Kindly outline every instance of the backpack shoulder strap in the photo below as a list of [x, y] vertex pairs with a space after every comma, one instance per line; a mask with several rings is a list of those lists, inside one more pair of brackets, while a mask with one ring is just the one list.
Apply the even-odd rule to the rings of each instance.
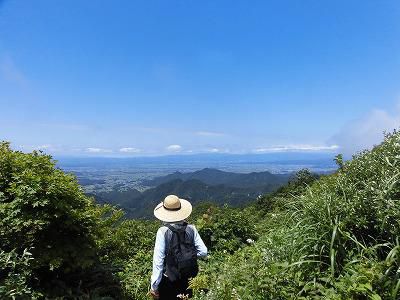
[[176, 230], [173, 226], [169, 224], [165, 224], [165, 226], [173, 232], [177, 231]]
[[166, 231], [166, 249], [170, 249], [170, 243], [174, 234], [177, 236], [178, 246], [180, 249], [180, 245], [185, 242], [187, 234], [188, 229], [189, 227], [187, 223], [183, 223], [185, 224], [181, 227], [180, 228], [176, 228], [170, 224], [165, 224], [165, 225], [169, 230]]
[[191, 224], [187, 225], [186, 230], [187, 235], [188, 239], [188, 241], [195, 243], [194, 242], [194, 230], [193, 225], [189, 225]]
[[165, 226], [173, 232], [177, 232], [176, 233], [185, 231], [188, 226], [187, 222], [186, 224], [185, 222], [183, 227], [182, 225], [182, 227], [178, 229], [173, 226], [170, 224], [165, 224]]

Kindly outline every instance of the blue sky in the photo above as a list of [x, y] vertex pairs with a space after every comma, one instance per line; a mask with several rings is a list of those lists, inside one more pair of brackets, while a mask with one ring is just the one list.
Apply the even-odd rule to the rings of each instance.
[[86, 155], [127, 156], [209, 152], [252, 153], [295, 151], [337, 151], [350, 153], [378, 142], [382, 137], [382, 131], [400, 127], [400, 3], [396, 1], [196, 1], [187, 0], [177, 1], [32, 1], [0, 0], [0, 139], [11, 141], [13, 147], [27, 151], [42, 149], [55, 155]]

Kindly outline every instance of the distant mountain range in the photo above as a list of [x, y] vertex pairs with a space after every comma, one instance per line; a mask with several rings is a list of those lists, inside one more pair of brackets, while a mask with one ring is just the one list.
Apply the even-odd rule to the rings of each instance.
[[155, 206], [169, 194], [175, 194], [190, 201], [194, 204], [205, 201], [209, 201], [219, 204], [227, 204], [235, 206], [239, 206], [248, 202], [254, 199], [259, 195], [272, 192], [289, 180], [291, 174], [273, 174], [269, 172], [256, 172], [244, 174], [223, 171], [209, 168], [206, 168], [195, 172], [185, 173], [177, 172], [150, 180], [143, 181], [144, 185], [153, 187], [141, 193], [135, 189], [130, 189], [123, 191], [116, 189], [112, 191], [93, 194], [97, 201], [101, 203], [109, 203], [121, 206], [127, 213], [128, 217], [138, 218], [143, 217], [150, 217]]
[[226, 185], [232, 187], [248, 188], [251, 187], [264, 186], [266, 183], [271, 184], [280, 184], [287, 181], [289, 175], [285, 174], [273, 174], [267, 171], [263, 172], [254, 172], [245, 174], [222, 171], [217, 169], [209, 168], [205, 168], [201, 170], [187, 173], [177, 172], [164, 176], [158, 177], [151, 180], [142, 181], [144, 184], [150, 186], [155, 186], [174, 180], [179, 179], [183, 181], [194, 180], [198, 180], [209, 185]]

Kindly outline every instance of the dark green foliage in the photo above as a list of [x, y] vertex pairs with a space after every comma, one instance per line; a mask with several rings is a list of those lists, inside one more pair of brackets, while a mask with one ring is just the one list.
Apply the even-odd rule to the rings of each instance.
[[28, 282], [32, 275], [32, 269], [31, 265], [32, 259], [32, 254], [27, 251], [23, 251], [22, 255], [18, 255], [15, 251], [7, 252], [0, 250], [0, 297], [5, 298], [32, 299], [37, 299], [42, 295], [34, 291], [29, 287]]
[[108, 215], [108, 219], [103, 219], [100, 226], [100, 233], [98, 242], [99, 256], [103, 263], [112, 267], [113, 272], [120, 281], [124, 292], [124, 297], [131, 299], [146, 299], [151, 275], [153, 249], [157, 230], [161, 224], [155, 221], [135, 220], [126, 220], [122, 218], [123, 214], [121, 211], [109, 206], [102, 207], [102, 213]]
[[94, 211], [94, 206], [91, 200], [87, 198], [73, 176], [65, 174], [61, 170], [55, 169], [54, 164], [50, 157], [37, 152], [29, 154], [10, 150], [8, 143], [1, 143], [0, 148], [0, 233], [1, 248], [7, 251], [16, 249], [17, 253], [22, 253], [26, 249], [32, 249], [35, 267], [50, 270], [56, 269], [63, 265], [64, 270], [72, 270], [79, 266], [79, 268], [90, 266], [93, 262], [95, 256], [94, 247], [94, 234], [93, 229], [95, 224]]
[[102, 209], [112, 213], [109, 218], [102, 221], [101, 229], [101, 235], [98, 241], [99, 253], [100, 256], [103, 260], [113, 264], [117, 264], [121, 261], [134, 257], [140, 249], [149, 249], [153, 246], [155, 233], [157, 230], [157, 222], [153, 221], [125, 220], [121, 211], [109, 206], [106, 206]]
[[256, 239], [256, 229], [254, 217], [250, 216], [249, 209], [243, 211], [225, 206], [223, 207], [209, 206], [205, 213], [196, 222], [197, 227], [202, 238], [209, 250], [214, 251], [223, 251], [231, 253], [235, 251], [250, 241]]
[[339, 168], [339, 170], [342, 170], [343, 168], [344, 163], [343, 156], [342, 154], [339, 154], [335, 156], [334, 160]]
[[[96, 287], [92, 277], [96, 276], [99, 285], [109, 273], [98, 262], [96, 242], [98, 235], [98, 225], [101, 218], [98, 211], [92, 200], [85, 195], [74, 177], [55, 168], [55, 164], [51, 157], [38, 152], [28, 154], [11, 150], [8, 143], [0, 143], [0, 250], [4, 253], [17, 261], [27, 257], [26, 249], [29, 249], [29, 263], [17, 265], [16, 270], [19, 279], [25, 282], [27, 290], [35, 289], [51, 296], [66, 295], [85, 295], [85, 284]], [[9, 278], [15, 278], [12, 270], [0, 278], [2, 286], [2, 297], [9, 297], [4, 291], [8, 287]], [[21, 281], [17, 286], [23, 285]]]

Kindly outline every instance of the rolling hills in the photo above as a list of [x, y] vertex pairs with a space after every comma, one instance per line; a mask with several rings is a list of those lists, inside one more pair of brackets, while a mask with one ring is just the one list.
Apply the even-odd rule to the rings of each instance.
[[239, 206], [245, 204], [260, 195], [272, 192], [289, 181], [291, 175], [287, 174], [273, 174], [269, 172], [255, 172], [244, 174], [223, 171], [209, 168], [206, 168], [198, 171], [187, 173], [176, 172], [165, 176], [155, 178], [152, 180], [143, 181], [144, 185], [153, 186], [142, 193], [134, 189], [122, 190], [115, 189], [109, 192], [102, 192], [93, 195], [99, 203], [108, 203], [119, 206], [125, 210], [128, 216], [134, 218], [147, 217], [151, 217], [153, 208], [168, 194], [176, 194], [191, 201], [194, 204], [205, 201], [212, 202], [218, 205], [227, 204], [234, 206]]

